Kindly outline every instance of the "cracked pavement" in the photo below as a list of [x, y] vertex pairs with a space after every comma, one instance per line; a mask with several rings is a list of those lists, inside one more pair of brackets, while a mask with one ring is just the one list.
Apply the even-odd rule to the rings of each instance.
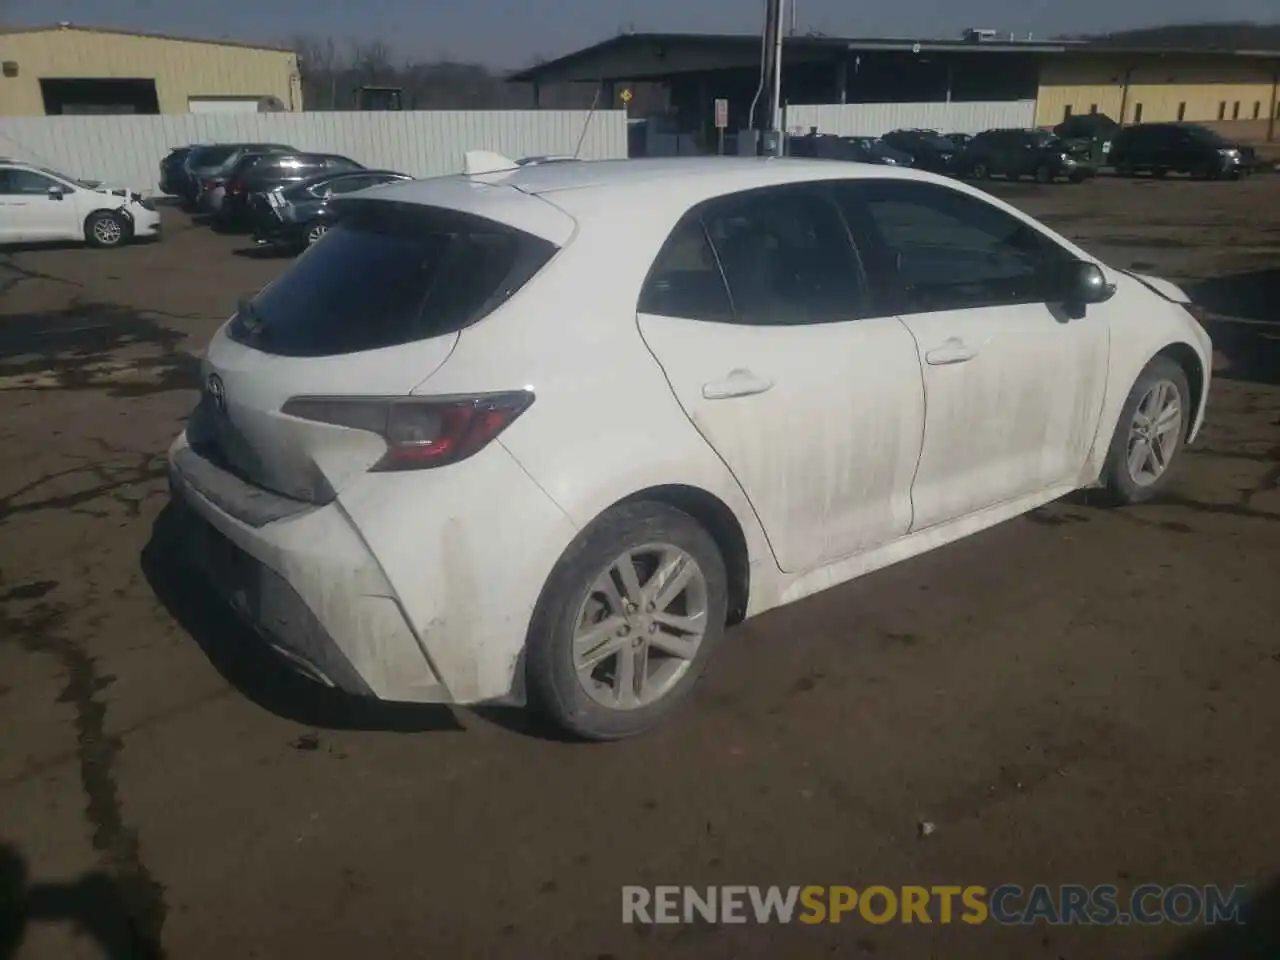
[[[1236, 184], [1102, 181], [1079, 186], [991, 188], [1113, 263], [1182, 281], [1212, 312], [1217, 368], [1208, 424], [1169, 497], [1139, 508], [1107, 512], [1076, 496], [962, 542], [757, 619], [733, 631], [689, 712], [650, 738], [602, 747], [564, 744], [518, 715], [347, 703], [286, 673], [176, 563], [164, 518], [164, 450], [194, 402], [198, 351], [235, 302], [279, 273], [286, 261], [234, 255], [244, 239], [215, 235], [168, 209], [161, 243], [115, 251], [52, 249], [0, 253], [0, 777], [0, 960], [110, 958], [424, 956], [555, 958], [837, 956], [1214, 959], [1280, 955], [1280, 829], [1275, 818], [1280, 732], [1280, 594], [1280, 176]], [[1268, 899], [1250, 931], [1254, 947], [1224, 930], [872, 926], [858, 922], [820, 928], [622, 927], [621, 884], [1146, 883], [1256, 884]]]

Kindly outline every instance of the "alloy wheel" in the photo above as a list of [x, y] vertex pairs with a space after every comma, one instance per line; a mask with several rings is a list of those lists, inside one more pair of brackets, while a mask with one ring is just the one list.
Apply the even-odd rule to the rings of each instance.
[[708, 587], [706, 577], [696, 560], [684, 550], [671, 544], [656, 543], [634, 548], [619, 556], [596, 578], [578, 614], [573, 641], [573, 669], [583, 689], [596, 704], [615, 710], [633, 710], [653, 704], [668, 694], [692, 667], [708, 625]]
[[103, 245], [113, 245], [119, 242], [123, 235], [123, 231], [118, 221], [111, 217], [105, 217], [96, 221], [93, 225], [93, 233], [96, 240]]
[[1166, 471], [1177, 448], [1183, 422], [1180, 392], [1174, 383], [1161, 379], [1152, 385], [1137, 406], [1131, 424], [1127, 447], [1127, 461], [1130, 477], [1138, 486], [1148, 486], [1156, 482]]

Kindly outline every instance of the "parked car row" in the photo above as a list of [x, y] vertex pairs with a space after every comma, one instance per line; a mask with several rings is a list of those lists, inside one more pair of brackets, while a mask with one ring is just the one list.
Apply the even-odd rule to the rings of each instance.
[[1088, 114], [1069, 118], [1053, 129], [993, 129], [974, 135], [923, 129], [896, 130], [877, 138], [810, 134], [789, 139], [792, 155], [908, 166], [950, 176], [979, 179], [1001, 176], [1013, 180], [1029, 177], [1045, 184], [1063, 180], [1077, 184], [1093, 177], [1106, 165], [1120, 177], [1144, 173], [1160, 177], [1172, 172], [1207, 179], [1237, 179], [1259, 167], [1254, 148], [1229, 139], [1206, 127], [1184, 123], [1139, 124], [1123, 128], [1105, 114]]
[[370, 169], [348, 157], [338, 154], [299, 150], [291, 145], [275, 143], [224, 143], [177, 146], [160, 163], [160, 190], [177, 197], [187, 210], [206, 215], [215, 227], [228, 230], [249, 229], [258, 243], [297, 250], [317, 241], [333, 222], [329, 199], [390, 182], [409, 179], [409, 175], [395, 171]]
[[[285, 143], [223, 143], [175, 147], [160, 163], [160, 184], [162, 192], [178, 197], [188, 210], [207, 215], [214, 226], [227, 230], [246, 229], [252, 232], [255, 243], [295, 252], [317, 242], [337, 220], [332, 201], [362, 190], [412, 178], [409, 174], [389, 169], [371, 169], [343, 155], [299, 150]], [[539, 155], [516, 161], [521, 166], [575, 161], [575, 156]]]

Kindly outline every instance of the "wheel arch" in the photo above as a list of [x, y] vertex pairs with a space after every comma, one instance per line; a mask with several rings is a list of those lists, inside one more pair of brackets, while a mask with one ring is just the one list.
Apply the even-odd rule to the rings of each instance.
[[1164, 357], [1170, 359], [1182, 369], [1187, 379], [1188, 386], [1191, 392], [1191, 414], [1187, 419], [1185, 441], [1190, 439], [1198, 421], [1206, 383], [1205, 369], [1201, 358], [1194, 348], [1184, 342], [1176, 341], [1161, 348], [1152, 359]]
[[655, 502], [662, 503], [689, 515], [705, 529], [715, 542], [725, 563], [728, 586], [728, 625], [738, 624], [745, 618], [750, 592], [750, 556], [745, 531], [733, 510], [717, 496], [700, 488], [683, 484], [666, 484], [646, 488], [630, 494], [609, 507], [642, 502]]

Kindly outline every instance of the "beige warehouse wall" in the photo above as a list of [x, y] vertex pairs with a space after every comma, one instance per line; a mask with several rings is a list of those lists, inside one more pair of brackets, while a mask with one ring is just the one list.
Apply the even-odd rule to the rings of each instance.
[[18, 77], [0, 77], [0, 116], [39, 116], [45, 113], [39, 82], [41, 78], [155, 79], [161, 114], [189, 113], [188, 97], [276, 96], [289, 110], [302, 110], [296, 55], [288, 52], [212, 43], [71, 29], [43, 31], [0, 33], [0, 62], [11, 61], [18, 65]]
[[[1095, 104], [1097, 111], [1126, 122], [1134, 122], [1140, 104], [1142, 122], [1177, 121], [1180, 104], [1186, 122], [1211, 121], [1236, 119], [1247, 120], [1265, 119], [1273, 108], [1274, 66], [1266, 61], [1226, 57], [1183, 57], [1171, 55], [1159, 57], [1071, 57], [1043, 64], [1035, 123], [1044, 127], [1061, 122], [1069, 105], [1073, 114], [1088, 113]], [[1124, 90], [1126, 72], [1130, 75], [1127, 97]]]

